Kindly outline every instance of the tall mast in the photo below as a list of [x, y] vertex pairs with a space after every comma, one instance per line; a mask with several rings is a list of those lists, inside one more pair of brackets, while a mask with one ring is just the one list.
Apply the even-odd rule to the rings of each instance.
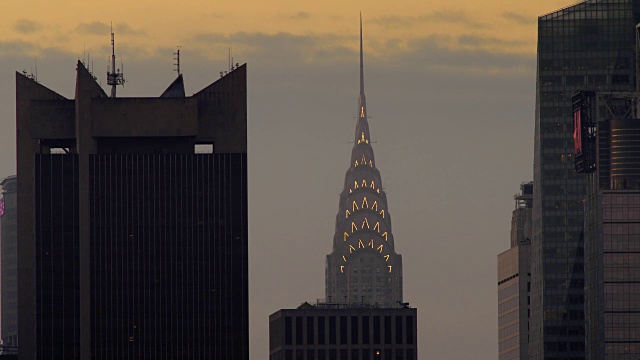
[[[112, 48], [111, 65], [112, 73], [115, 73], [116, 65], [115, 48], [114, 35], [112, 27], [111, 28], [111, 42]], [[111, 92], [111, 97], [114, 98], [116, 97], [116, 83], [114, 80], [111, 85], [112, 85]]]
[[123, 69], [116, 69], [116, 61], [115, 50], [114, 33], [111, 25], [111, 38], [112, 52], [110, 64], [110, 68], [107, 72], [107, 81], [108, 85], [111, 85], [111, 97], [114, 98], [116, 97], [116, 85], [124, 85], [125, 81], [123, 75]]

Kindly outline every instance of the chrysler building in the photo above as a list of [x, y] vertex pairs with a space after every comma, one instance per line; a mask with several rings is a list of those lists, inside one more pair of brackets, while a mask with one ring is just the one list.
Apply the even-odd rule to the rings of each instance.
[[332, 303], [367, 303], [384, 307], [397, 307], [402, 301], [402, 257], [395, 252], [394, 239], [392, 232], [390, 215], [380, 173], [377, 168], [371, 142], [364, 88], [364, 71], [362, 37], [362, 19], [360, 19], [360, 91], [358, 99], [357, 119], [350, 165], [345, 176], [344, 189], [340, 195], [339, 210], [337, 215], [332, 254], [327, 255], [326, 266], [326, 301]]

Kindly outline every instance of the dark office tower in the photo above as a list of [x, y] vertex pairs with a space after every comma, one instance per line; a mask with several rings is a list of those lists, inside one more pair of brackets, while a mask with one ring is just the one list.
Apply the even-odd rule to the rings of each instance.
[[1, 260], [1, 296], [0, 300], [1, 308], [1, 329], [3, 346], [14, 348], [18, 346], [18, 331], [17, 264], [17, 182], [16, 176], [11, 176], [0, 181], [0, 185], [2, 189], [2, 197], [0, 200]]
[[583, 226], [583, 200], [586, 193], [587, 178], [574, 173], [571, 96], [578, 91], [588, 89], [607, 91], [635, 89], [635, 26], [640, 20], [640, 0], [584, 1], [538, 18], [538, 62], [535, 133], [531, 311], [530, 330], [530, 359], [584, 359], [584, 249], [581, 237]]
[[[248, 359], [246, 116], [246, 66], [240, 66], [192, 96], [185, 98], [182, 77], [178, 78], [160, 98], [115, 98], [107, 96], [80, 61], [77, 66], [75, 99], [66, 99], [22, 74], [16, 74], [17, 108], [18, 216], [18, 290], [20, 359]], [[208, 145], [209, 153], [195, 151], [203, 144]]]
[[584, 201], [585, 221], [585, 230], [584, 234], [585, 252], [586, 354], [588, 359], [640, 359], [640, 262], [640, 121], [637, 117], [638, 93], [613, 93], [581, 92], [574, 97], [574, 109], [576, 169], [588, 180], [588, 192]]
[[333, 244], [333, 252], [326, 257], [326, 302], [359, 302], [383, 305], [387, 307], [396, 306], [402, 301], [402, 257], [395, 252], [394, 241], [391, 228], [391, 218], [387, 205], [386, 195], [382, 187], [381, 177], [376, 165], [373, 150], [371, 146], [364, 89], [363, 53], [362, 46], [362, 21], [360, 27], [360, 92], [358, 104], [356, 129], [350, 164], [345, 177], [344, 189], [341, 194]]
[[498, 255], [498, 308], [499, 360], [518, 359], [528, 359], [530, 264], [530, 254], [532, 215], [533, 182], [520, 184], [521, 192], [514, 196], [515, 206], [512, 216], [510, 244], [510, 249]]

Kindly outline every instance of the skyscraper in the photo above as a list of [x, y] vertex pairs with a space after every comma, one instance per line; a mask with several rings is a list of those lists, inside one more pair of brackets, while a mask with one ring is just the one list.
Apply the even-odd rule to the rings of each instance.
[[413, 360], [417, 359], [417, 310], [402, 302], [402, 257], [395, 252], [390, 217], [379, 172], [376, 168], [369, 132], [364, 85], [362, 34], [362, 20], [360, 17], [360, 93], [358, 103], [356, 131], [350, 166], [345, 178], [345, 187], [341, 194], [332, 253], [326, 257], [326, 301], [319, 301], [314, 305], [306, 302], [296, 309], [281, 309], [269, 317], [270, 350], [270, 360], [327, 360], [359, 360], [382, 359]]
[[4, 346], [13, 347], [18, 347], [18, 305], [17, 290], [18, 286], [17, 275], [17, 181], [16, 176], [10, 176], [0, 181], [0, 185], [2, 190], [2, 198], [0, 198], [0, 225], [1, 234], [0, 239], [2, 260], [1, 265], [2, 268], [0, 285], [2, 289], [0, 298], [1, 310], [1, 319], [2, 341]]
[[332, 253], [326, 256], [326, 302], [357, 302], [377, 304], [387, 307], [397, 306], [402, 300], [402, 257], [395, 252], [394, 239], [391, 227], [391, 218], [387, 204], [386, 194], [383, 190], [381, 176], [377, 168], [371, 142], [364, 89], [364, 71], [362, 37], [362, 21], [360, 18], [360, 92], [358, 100], [357, 120], [354, 141], [349, 168], [345, 176], [344, 188], [340, 196]]
[[574, 109], [576, 169], [589, 179], [588, 192], [585, 198], [585, 255], [586, 351], [587, 359], [636, 359], [640, 357], [640, 315], [638, 311], [640, 304], [640, 187], [640, 121], [637, 117], [638, 111], [638, 93], [613, 93], [581, 92], [574, 97]]
[[521, 184], [521, 192], [514, 196], [515, 208], [512, 214], [510, 245], [510, 249], [498, 255], [498, 312], [499, 360], [518, 359], [528, 359], [529, 319], [530, 260], [532, 197], [533, 199], [533, 182]]
[[583, 359], [585, 355], [584, 285], [583, 204], [587, 182], [586, 178], [574, 173], [571, 96], [578, 91], [591, 89], [606, 91], [635, 89], [635, 26], [640, 20], [640, 0], [593, 0], [584, 2], [538, 17], [538, 56], [534, 158], [534, 177], [530, 343], [530, 359]]
[[[246, 129], [246, 65], [240, 66], [192, 96], [185, 97], [181, 74], [159, 98], [109, 98], [82, 63], [78, 61], [75, 99], [67, 99], [22, 74], [16, 74], [16, 103], [18, 186], [18, 265], [19, 355], [21, 359], [248, 359], [248, 319]], [[198, 154], [195, 149], [202, 144], [209, 144], [210, 154]]]

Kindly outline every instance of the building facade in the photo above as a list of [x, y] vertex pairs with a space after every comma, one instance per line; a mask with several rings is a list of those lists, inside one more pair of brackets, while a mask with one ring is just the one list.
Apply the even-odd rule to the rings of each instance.
[[529, 317], [530, 261], [533, 187], [533, 182], [521, 184], [521, 192], [514, 196], [515, 202], [515, 209], [512, 215], [510, 243], [510, 249], [498, 255], [498, 322], [499, 360], [528, 359]]
[[1, 315], [1, 321], [0, 319], [3, 346], [10, 348], [14, 348], [18, 346], [18, 321], [17, 272], [17, 180], [16, 176], [10, 176], [0, 181], [0, 186], [2, 190], [2, 198], [0, 198], [0, 220], [1, 272], [0, 279], [1, 293], [0, 297]]
[[589, 163], [585, 166], [578, 160], [575, 167], [588, 181], [588, 191], [584, 203], [585, 218], [584, 227], [585, 256], [586, 348], [587, 359], [636, 359], [640, 357], [640, 241], [640, 123], [637, 103], [640, 93], [636, 92], [623, 94], [584, 92], [574, 96], [575, 151], [578, 158]]
[[364, 88], [364, 73], [362, 39], [362, 22], [360, 22], [360, 92], [358, 100], [357, 120], [350, 164], [345, 176], [344, 188], [341, 194], [333, 242], [333, 252], [326, 257], [326, 302], [336, 303], [358, 302], [381, 305], [387, 307], [399, 306], [402, 301], [402, 257], [395, 252], [394, 239], [391, 226], [391, 217], [387, 204], [386, 194], [382, 186], [381, 176], [376, 166], [373, 150], [371, 145]]
[[269, 319], [270, 347], [270, 360], [371, 360], [375, 359], [398, 360], [417, 360], [417, 310], [413, 308], [379, 308], [362, 304], [321, 304], [311, 305], [306, 303], [297, 309], [283, 309], [271, 315]]
[[640, 243], [636, 240], [640, 238], [640, 189], [625, 189], [618, 190], [594, 189], [593, 193], [589, 194], [585, 206], [587, 214], [585, 221], [585, 246], [587, 251], [586, 266], [587, 270], [586, 293], [586, 347], [588, 359], [638, 359], [640, 354]]
[[580, 90], [623, 91], [635, 88], [635, 29], [640, 20], [640, 0], [593, 0], [584, 2], [538, 17], [538, 56], [534, 153], [534, 183], [531, 282], [530, 359], [583, 359], [585, 355], [584, 277], [583, 208], [582, 201], [586, 195], [587, 178], [574, 173], [571, 96]]
[[[18, 298], [20, 359], [203, 359], [248, 359], [247, 185], [246, 168], [246, 66], [241, 66], [190, 97], [185, 97], [181, 75], [160, 98], [120, 98], [108, 97], [82, 63], [78, 61], [75, 99], [67, 99], [22, 74], [16, 74], [18, 181]], [[208, 154], [196, 154], [195, 147], [207, 143], [213, 150]]]

